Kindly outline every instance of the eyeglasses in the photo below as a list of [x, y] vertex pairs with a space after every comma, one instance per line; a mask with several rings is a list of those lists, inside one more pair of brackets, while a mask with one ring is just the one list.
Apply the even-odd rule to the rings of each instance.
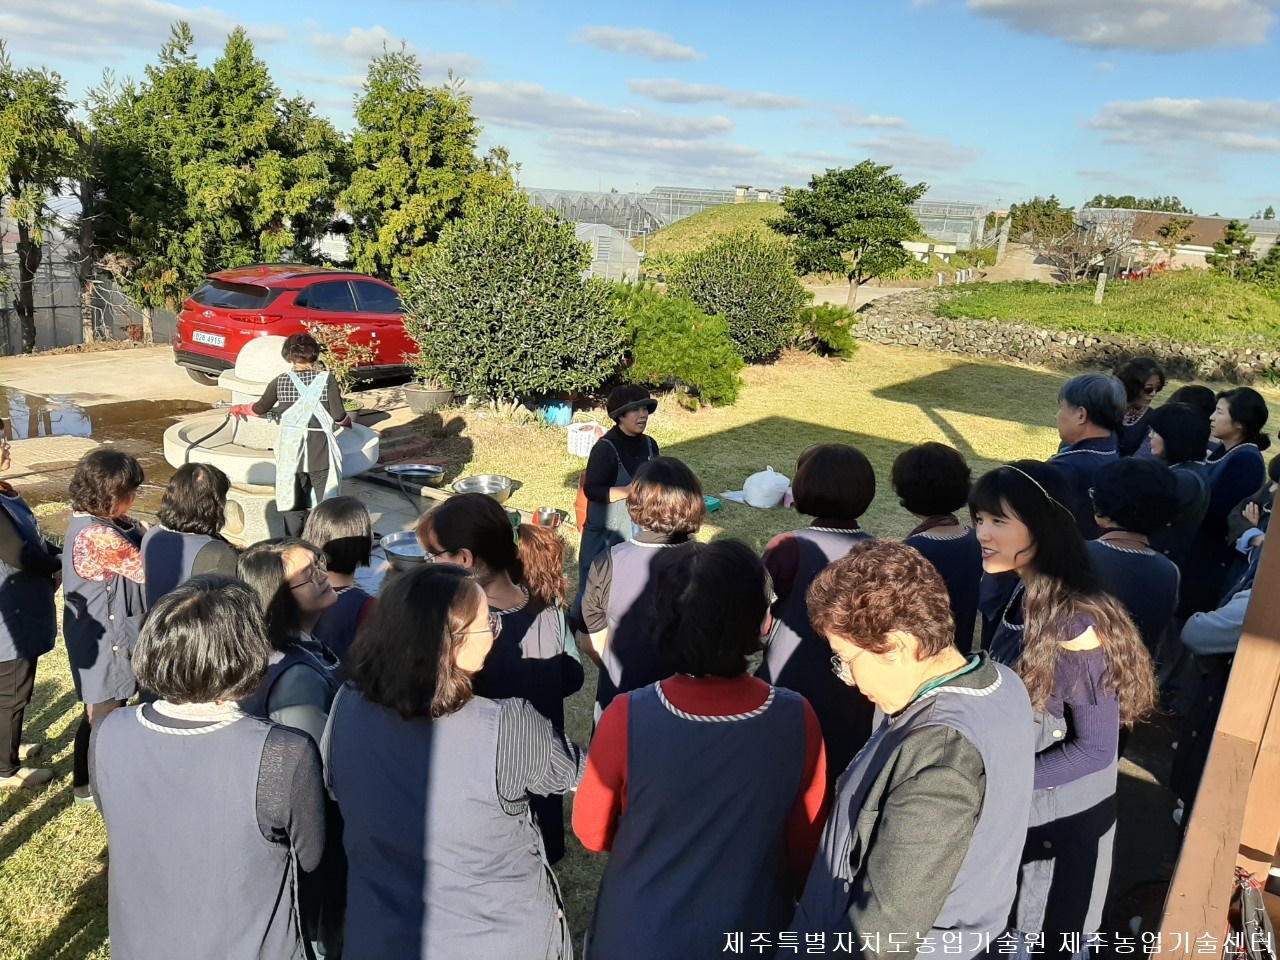
[[861, 655], [861, 651], [848, 659], [843, 658], [837, 654], [832, 656], [830, 660], [833, 672], [837, 678], [847, 685], [854, 686], [855, 682], [851, 672], [851, 664], [857, 657]]
[[1158, 386], [1143, 386], [1142, 393], [1149, 396], [1155, 396], [1161, 391], [1162, 387], [1157, 385]]
[[[496, 642], [502, 631], [502, 615], [494, 611], [490, 611], [487, 616], [488, 624], [487, 622], [488, 630]], [[459, 631], [455, 636], [463, 636], [486, 632], [482, 630], [473, 630], [471, 631]]]
[[320, 585], [327, 581], [326, 567], [322, 561], [315, 561], [310, 567], [310, 572], [307, 576], [307, 579], [300, 583], [290, 585], [290, 590], [295, 590], [310, 585]]

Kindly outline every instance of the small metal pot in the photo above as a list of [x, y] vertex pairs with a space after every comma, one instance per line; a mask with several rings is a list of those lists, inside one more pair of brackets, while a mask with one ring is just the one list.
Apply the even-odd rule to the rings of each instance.
[[537, 508], [532, 515], [534, 525], [550, 527], [556, 527], [560, 525], [561, 521], [560, 513], [556, 508], [547, 506]]

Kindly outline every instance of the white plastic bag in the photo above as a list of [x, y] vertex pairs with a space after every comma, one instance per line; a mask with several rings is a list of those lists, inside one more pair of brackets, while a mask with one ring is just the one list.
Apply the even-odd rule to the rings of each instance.
[[779, 506], [790, 486], [790, 479], [768, 466], [765, 471], [754, 473], [743, 484], [743, 498], [748, 505], [763, 509], [769, 509]]

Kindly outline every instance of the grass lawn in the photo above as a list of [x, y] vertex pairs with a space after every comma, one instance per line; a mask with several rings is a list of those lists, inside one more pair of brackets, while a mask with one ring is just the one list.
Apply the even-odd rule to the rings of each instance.
[[[700, 250], [716, 239], [738, 232], [752, 233], [782, 243], [788, 241], [768, 227], [768, 222], [783, 215], [781, 205], [774, 203], [753, 202], [740, 204], [724, 204], [709, 208], [649, 235], [643, 246], [649, 256], [677, 256]], [[632, 242], [639, 250], [643, 241], [637, 237]]]
[[1093, 305], [1094, 284], [1052, 285], [1032, 281], [968, 285], [945, 296], [938, 309], [939, 316], [954, 318], [997, 319], [1063, 331], [1169, 339], [1188, 344], [1273, 348], [1280, 337], [1280, 294], [1273, 289], [1242, 283], [1204, 269], [1174, 270], [1142, 281], [1113, 281], [1108, 284], [1102, 306]]
[[[790, 475], [797, 456], [808, 444], [841, 440], [862, 447], [875, 466], [882, 486], [863, 526], [877, 535], [902, 536], [913, 523], [898, 507], [886, 483], [893, 457], [907, 446], [928, 440], [952, 443], [967, 456], [977, 473], [1010, 458], [1046, 458], [1056, 448], [1055, 397], [1063, 376], [1030, 368], [969, 362], [953, 356], [865, 344], [850, 363], [791, 356], [773, 367], [748, 369], [742, 400], [733, 407], [689, 413], [664, 400], [651, 423], [653, 435], [666, 453], [684, 459], [698, 472], [708, 493], [740, 488], [745, 477], [768, 464]], [[106, 957], [105, 831], [96, 810], [71, 806], [71, 740], [78, 715], [62, 646], [41, 660], [35, 700], [27, 714], [27, 738], [44, 740], [58, 777], [44, 793], [0, 796], [0, 960]], [[445, 448], [469, 461], [468, 472], [503, 472], [524, 482], [509, 504], [527, 509], [548, 503], [571, 509], [582, 461], [567, 455], [563, 430], [518, 426], [471, 411], [449, 411], [444, 420], [425, 424]], [[568, 856], [557, 869], [576, 936], [588, 925], [604, 858], [585, 853], [570, 834]], [[727, 504], [702, 531], [702, 537], [739, 536], [759, 549], [774, 535], [800, 523], [795, 514]], [[589, 737], [594, 675], [590, 673], [584, 689], [568, 703], [568, 732], [581, 744]]]

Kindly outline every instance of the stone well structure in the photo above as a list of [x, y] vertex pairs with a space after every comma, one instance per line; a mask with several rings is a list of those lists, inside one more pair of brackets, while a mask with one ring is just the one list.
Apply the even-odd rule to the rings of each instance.
[[[209, 414], [179, 421], [164, 432], [164, 458], [175, 468], [189, 462], [207, 463], [222, 469], [231, 481], [224, 535], [231, 540], [245, 545], [284, 534], [283, 524], [275, 505], [275, 444], [280, 430], [275, 420], [260, 418], [237, 421], [216, 410]], [[290, 366], [280, 357], [284, 337], [269, 336], [248, 342], [237, 358], [235, 368], [220, 375], [218, 384], [230, 392], [234, 405], [258, 401], [267, 384]], [[371, 429], [358, 424], [338, 431], [337, 438], [343, 461], [343, 476], [350, 477], [365, 472], [378, 462], [379, 438]]]

